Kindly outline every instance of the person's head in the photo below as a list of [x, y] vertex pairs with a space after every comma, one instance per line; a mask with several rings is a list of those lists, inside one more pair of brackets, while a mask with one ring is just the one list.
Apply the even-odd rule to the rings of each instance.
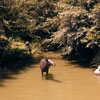
[[55, 64], [49, 57], [48, 62], [49, 64], [53, 66], [55, 66]]

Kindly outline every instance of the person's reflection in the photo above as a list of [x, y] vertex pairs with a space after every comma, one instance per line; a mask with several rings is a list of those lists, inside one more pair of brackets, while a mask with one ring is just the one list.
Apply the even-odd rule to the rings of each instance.
[[94, 75], [94, 76], [97, 80], [98, 84], [100, 84], [100, 75]]

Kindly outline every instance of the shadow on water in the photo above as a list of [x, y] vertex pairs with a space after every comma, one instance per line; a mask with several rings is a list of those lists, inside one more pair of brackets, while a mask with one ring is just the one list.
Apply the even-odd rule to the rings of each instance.
[[0, 86], [3, 86], [3, 84], [7, 78], [7, 80], [11, 79], [10, 80], [14, 79], [18, 79], [12, 75], [19, 74], [22, 72], [20, 71], [27, 71], [29, 67], [30, 68], [33, 67], [31, 68], [37, 67], [32, 65], [37, 64], [40, 62], [41, 58], [43, 58], [43, 56], [41, 55], [36, 56], [32, 55], [34, 56], [28, 56], [24, 59], [21, 59], [17, 60], [19, 59], [9, 62], [11, 63], [7, 63], [2, 66], [0, 66], [0, 68], [3, 68], [1, 69], [0, 70]]
[[4, 83], [6, 79], [9, 80], [7, 79], [14, 80], [12, 79], [17, 79], [17, 78], [10, 75], [6, 73], [3, 73], [0, 77], [0, 87], [6, 86], [4, 84]]
[[55, 82], [61, 83], [61, 81], [54, 78], [53, 74], [49, 73], [48, 76], [48, 77], [47, 79], [45, 74], [46, 81], [47, 80], [49, 80]]
[[92, 65], [90, 64], [92, 59], [92, 57], [83, 56], [79, 57], [70, 57], [72, 56], [68, 57], [70, 56], [66, 57], [64, 59], [64, 57], [61, 59], [66, 60], [67, 60], [72, 64], [78, 65], [83, 68], [94, 68], [90, 66]]
[[90, 66], [90, 62], [85, 60], [84, 61], [76, 60], [69, 60], [71, 64], [78, 65], [83, 68], [94, 68]]

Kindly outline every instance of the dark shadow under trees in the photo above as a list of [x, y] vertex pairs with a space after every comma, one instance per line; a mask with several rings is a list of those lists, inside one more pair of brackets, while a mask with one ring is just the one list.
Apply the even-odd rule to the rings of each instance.
[[21, 71], [25, 71], [29, 69], [28, 68], [34, 67], [30, 65], [38, 64], [43, 56], [39, 55], [41, 56], [36, 56], [29, 54], [26, 55], [25, 54], [23, 58], [12, 59], [11, 61], [4, 63], [1, 65], [0, 66], [0, 86], [3, 86], [4, 81], [7, 79], [12, 79], [10, 80], [15, 79], [17, 78], [12, 75], [20, 74]]

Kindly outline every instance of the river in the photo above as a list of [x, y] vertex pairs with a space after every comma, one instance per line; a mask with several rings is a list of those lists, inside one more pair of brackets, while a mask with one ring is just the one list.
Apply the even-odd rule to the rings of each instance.
[[[85, 68], [77, 64], [75, 64], [71, 61], [65, 60], [62, 59], [59, 53], [50, 52], [46, 53], [43, 53], [42, 56], [46, 57], [50, 57], [56, 64], [56, 66], [51, 66], [50, 70], [49, 71], [49, 79], [47, 80], [46, 81], [45, 74], [44, 75], [43, 81], [41, 77], [41, 72], [39, 67], [39, 63], [33, 64], [29, 66], [32, 66], [21, 71], [20, 72], [19, 74], [15, 75], [12, 76], [12, 79], [7, 79], [3, 80], [3, 86], [0, 86], [0, 100], [100, 100], [100, 80], [99, 76], [95, 76], [93, 73], [94, 69], [90, 68]], [[36, 55], [37, 58], [40, 55]]]

